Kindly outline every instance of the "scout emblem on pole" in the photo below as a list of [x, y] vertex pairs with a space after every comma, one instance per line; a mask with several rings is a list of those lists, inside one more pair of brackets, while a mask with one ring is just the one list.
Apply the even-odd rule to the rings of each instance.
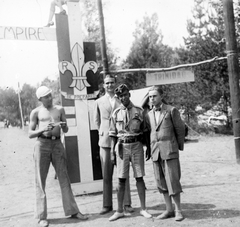
[[89, 87], [91, 86], [87, 81], [87, 79], [86, 74], [89, 69], [95, 73], [97, 72], [97, 63], [93, 61], [89, 61], [84, 64], [84, 55], [83, 51], [81, 47], [78, 43], [76, 43], [73, 48], [71, 54], [72, 59], [72, 63], [71, 63], [67, 61], [61, 61], [58, 66], [61, 73], [63, 74], [68, 70], [72, 73], [72, 77], [73, 81], [69, 87], [76, 88], [80, 91], [82, 91], [85, 87]]
[[65, 110], [69, 131], [64, 135], [67, 157], [69, 178], [71, 179], [73, 193], [76, 195], [102, 191], [102, 177], [98, 143], [98, 131], [92, 121], [94, 103], [97, 96], [98, 86], [96, 55], [95, 44], [88, 42], [83, 42], [83, 35], [81, 29], [81, 16], [79, 2], [67, 1], [68, 15], [56, 14], [56, 34], [59, 53], [58, 52], [59, 60], [58, 66], [60, 74], [61, 100]]

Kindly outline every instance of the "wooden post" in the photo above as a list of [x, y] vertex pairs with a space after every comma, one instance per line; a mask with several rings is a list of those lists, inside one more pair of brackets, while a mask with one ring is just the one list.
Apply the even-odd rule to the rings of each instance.
[[233, 1], [231, 0], [223, 0], [223, 8], [225, 28], [226, 45], [227, 53], [227, 57], [229, 76], [229, 80], [231, 99], [232, 114], [233, 130], [234, 136], [235, 148], [237, 163], [240, 164], [240, 102], [239, 79], [239, 71], [238, 58], [236, 38], [235, 31], [234, 17], [233, 8]]
[[96, 127], [93, 123], [93, 108], [98, 89], [96, 72], [97, 67], [94, 43], [84, 43], [81, 28], [81, 17], [79, 3], [71, 0], [67, 2], [68, 10], [68, 15], [64, 15], [56, 14], [56, 34], [58, 46], [61, 95], [61, 100], [64, 107], [69, 128], [68, 132], [64, 136], [64, 140], [66, 151], [68, 166], [68, 172], [72, 184], [71, 186], [74, 194], [77, 195], [102, 191], [102, 178], [98, 142], [98, 132]]
[[103, 72], [104, 76], [107, 74], [109, 74], [108, 60], [107, 56], [106, 47], [106, 42], [105, 33], [104, 20], [102, 6], [102, 1], [100, 0], [98, 0], [98, 8], [99, 16], [100, 26], [101, 38], [100, 36], [101, 42], [101, 52], [103, 64]]
[[24, 131], [24, 123], [23, 114], [21, 102], [20, 93], [20, 85], [18, 81], [18, 93], [17, 91], [18, 95], [19, 105], [20, 114], [21, 118], [22, 128]]

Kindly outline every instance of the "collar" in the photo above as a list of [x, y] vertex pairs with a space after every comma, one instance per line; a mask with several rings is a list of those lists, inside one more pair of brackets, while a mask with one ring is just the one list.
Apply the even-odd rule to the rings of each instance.
[[126, 107], [122, 104], [120, 106], [121, 109], [125, 110], [126, 109], [130, 109], [134, 106], [132, 102], [130, 101], [129, 105]]
[[155, 111], [161, 111], [163, 105], [162, 103], [159, 107], [155, 107], [154, 105], [153, 109]]
[[111, 97], [109, 93], [104, 94], [106, 95], [106, 97], [110, 99], [115, 98], [115, 95], [114, 95]]

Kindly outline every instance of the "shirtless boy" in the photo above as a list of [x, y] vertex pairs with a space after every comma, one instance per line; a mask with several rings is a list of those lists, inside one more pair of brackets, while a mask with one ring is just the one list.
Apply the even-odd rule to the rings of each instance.
[[51, 90], [47, 86], [42, 86], [37, 89], [36, 93], [38, 100], [43, 104], [33, 110], [30, 115], [29, 134], [29, 138], [37, 138], [34, 150], [35, 174], [36, 200], [35, 216], [38, 220], [39, 226], [48, 226], [47, 215], [47, 203], [45, 189], [47, 175], [51, 162], [55, 169], [61, 189], [63, 207], [65, 215], [82, 220], [88, 219], [88, 217], [80, 213], [73, 195], [67, 171], [65, 150], [60, 139], [61, 129], [64, 133], [68, 132], [68, 128], [64, 109], [62, 106], [54, 105], [53, 106]]

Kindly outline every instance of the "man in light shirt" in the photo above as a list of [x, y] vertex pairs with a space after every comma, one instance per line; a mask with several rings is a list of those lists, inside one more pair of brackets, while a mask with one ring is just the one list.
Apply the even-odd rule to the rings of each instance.
[[[114, 166], [111, 161], [110, 156], [111, 145], [111, 141], [109, 136], [110, 120], [112, 114], [115, 109], [121, 105], [120, 101], [115, 97], [114, 88], [115, 90], [116, 81], [115, 77], [107, 74], [104, 80], [105, 95], [100, 98], [96, 100], [94, 111], [94, 121], [98, 129], [99, 133], [99, 138], [100, 154], [102, 170], [103, 180], [103, 207], [100, 214], [105, 214], [113, 210], [112, 203], [112, 178]], [[131, 206], [131, 199], [129, 181], [129, 177], [126, 183], [126, 187], [124, 201], [124, 208], [126, 213], [133, 212], [133, 208]]]

